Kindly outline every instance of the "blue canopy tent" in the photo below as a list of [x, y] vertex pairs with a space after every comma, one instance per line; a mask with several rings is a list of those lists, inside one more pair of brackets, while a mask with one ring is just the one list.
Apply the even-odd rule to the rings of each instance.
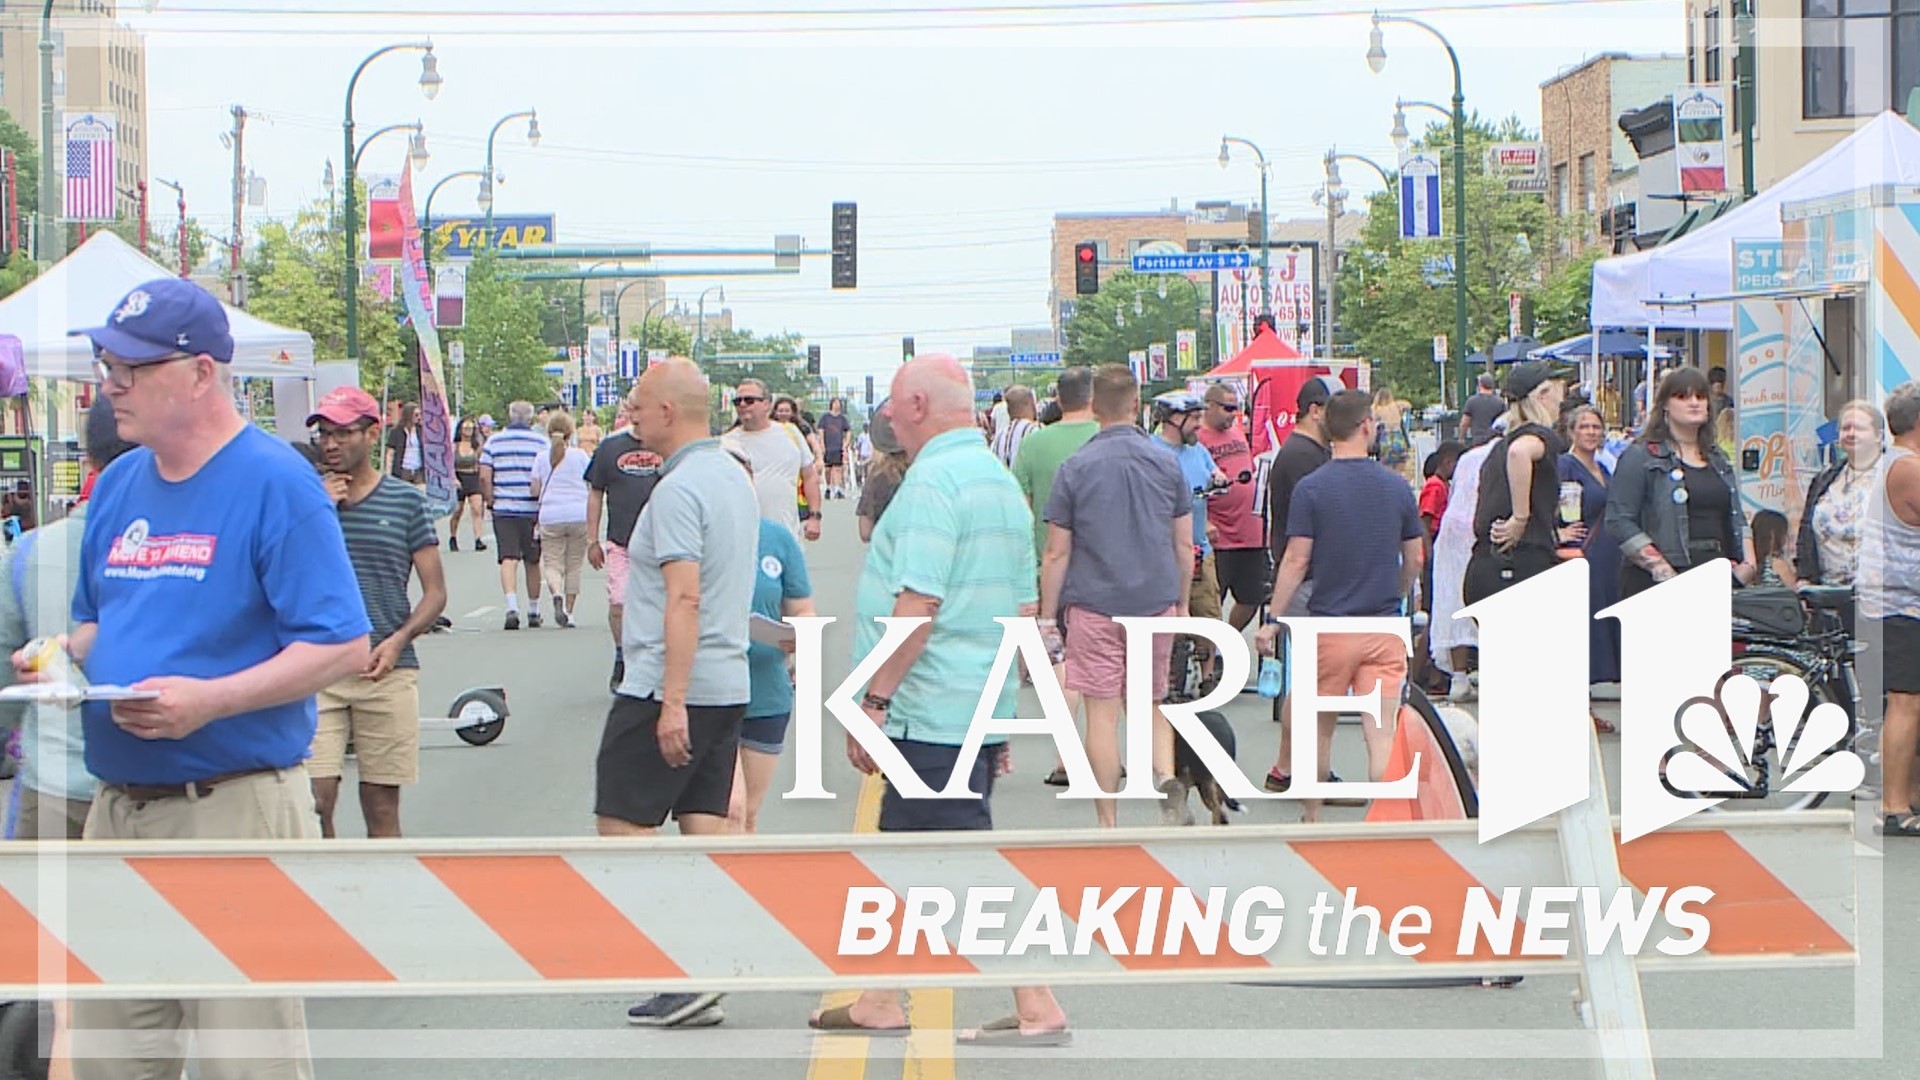
[[1468, 363], [1485, 366], [1490, 362], [1494, 364], [1507, 364], [1523, 361], [1542, 348], [1542, 343], [1530, 337], [1523, 336], [1496, 344], [1486, 351], [1474, 353], [1468, 357]]
[[[1585, 334], [1535, 350], [1532, 356], [1536, 358], [1575, 362], [1587, 361], [1596, 357], [1646, 359], [1649, 354], [1649, 343], [1644, 335], [1615, 330], [1600, 332], [1597, 344], [1592, 334]], [[1656, 345], [1652, 347], [1652, 358], [1661, 359], [1671, 356], [1671, 349]]]

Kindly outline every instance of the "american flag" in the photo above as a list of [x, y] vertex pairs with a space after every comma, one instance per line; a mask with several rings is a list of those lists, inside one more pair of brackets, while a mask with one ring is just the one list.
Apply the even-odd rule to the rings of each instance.
[[90, 115], [68, 125], [65, 182], [65, 218], [77, 221], [109, 221], [115, 218], [115, 129], [112, 119]]

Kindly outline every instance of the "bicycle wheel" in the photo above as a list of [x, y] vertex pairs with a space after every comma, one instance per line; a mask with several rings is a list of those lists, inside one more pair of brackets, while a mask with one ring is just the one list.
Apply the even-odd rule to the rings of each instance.
[[[1763, 768], [1768, 787], [1764, 797], [1728, 798], [1713, 808], [1719, 811], [1776, 810], [1797, 811], [1815, 809], [1827, 799], [1828, 792], [1796, 792], [1784, 790], [1784, 767], [1793, 731], [1775, 731], [1768, 742], [1768, 732], [1763, 728], [1757, 738], [1766, 749], [1749, 773], [1750, 779]], [[1808, 710], [1830, 700], [1841, 705], [1824, 679], [1815, 679], [1804, 661], [1785, 651], [1750, 650], [1734, 658], [1733, 672], [1751, 677], [1766, 693], [1775, 680], [1790, 676], [1805, 681], [1809, 692]]]
[[1432, 740], [1444, 756], [1467, 818], [1478, 817], [1477, 790], [1472, 773], [1453, 735], [1452, 729], [1426, 694], [1416, 685], [1409, 683], [1404, 686], [1401, 718], [1404, 723], [1411, 717], [1416, 717], [1425, 724]]

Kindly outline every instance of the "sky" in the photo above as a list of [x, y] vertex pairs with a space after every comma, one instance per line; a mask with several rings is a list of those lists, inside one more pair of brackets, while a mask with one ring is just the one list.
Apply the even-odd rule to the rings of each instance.
[[[995, 0], [725, 0], [614, 4], [599, 0], [414, 0], [398, 15], [376, 0], [162, 0], [151, 14], [124, 2], [121, 19], [147, 35], [150, 175], [182, 183], [193, 215], [219, 236], [229, 232], [231, 155], [221, 144], [234, 103], [247, 108], [246, 166], [267, 181], [267, 205], [248, 218], [285, 217], [322, 196], [326, 162], [342, 165], [342, 113], [348, 77], [364, 55], [387, 44], [431, 39], [444, 85], [432, 102], [419, 91], [419, 53], [390, 53], [369, 64], [353, 99], [359, 138], [391, 123], [424, 122], [431, 161], [415, 178], [417, 198], [445, 174], [483, 166], [487, 129], [510, 112], [538, 110], [543, 141], [530, 148], [524, 120], [507, 124], [495, 140], [496, 213], [554, 213], [557, 243], [770, 246], [775, 233], [800, 233], [811, 248], [828, 248], [832, 202], [859, 204], [859, 290], [831, 290], [827, 257], [809, 258], [795, 277], [673, 278], [668, 293], [691, 306], [702, 290], [721, 285], [736, 325], [764, 333], [793, 331], [822, 346], [824, 371], [849, 383], [894, 370], [907, 334], [922, 354], [1007, 343], [1011, 328], [1046, 326], [1051, 219], [1056, 211], [1148, 211], [1226, 198], [1257, 206], [1260, 173], [1242, 150], [1225, 170], [1216, 161], [1223, 133], [1255, 142], [1269, 158], [1274, 218], [1319, 215], [1311, 200], [1329, 147], [1392, 164], [1389, 134], [1395, 97], [1447, 102], [1452, 70], [1436, 39], [1404, 23], [1385, 26], [1386, 70], [1375, 76], [1365, 62], [1372, 6], [1336, 0], [1076, 0], [1062, 3]], [[1468, 108], [1539, 124], [1539, 83], [1602, 52], [1681, 53], [1685, 41], [1681, 0], [1442, 0], [1417, 8], [1386, 1], [1379, 10], [1418, 16], [1446, 35], [1459, 53]], [[408, 144], [397, 134], [372, 144], [362, 169], [396, 173]], [[439, 193], [434, 215], [474, 211], [474, 181], [457, 180]], [[768, 258], [655, 260], [682, 269], [772, 265]], [[1344, 167], [1343, 183], [1361, 198], [1380, 182], [1369, 169]], [[174, 214], [155, 205], [155, 229]]]

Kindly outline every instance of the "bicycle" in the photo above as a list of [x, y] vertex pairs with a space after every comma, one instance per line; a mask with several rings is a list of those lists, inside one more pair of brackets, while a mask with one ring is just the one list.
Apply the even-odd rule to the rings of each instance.
[[[1173, 642], [1170, 658], [1170, 694], [1187, 696], [1170, 698], [1177, 701], [1192, 701], [1211, 693], [1219, 684], [1223, 671], [1221, 660], [1209, 644], [1189, 635], [1177, 635]], [[1252, 472], [1243, 470], [1238, 476], [1192, 489], [1194, 498], [1208, 500], [1216, 499], [1238, 484], [1252, 482]], [[1197, 544], [1194, 549], [1192, 580], [1196, 583], [1200, 582], [1205, 571], [1201, 548]]]
[[[1734, 794], [1682, 792], [1674, 788], [1665, 775], [1666, 762], [1688, 747], [1675, 747], [1662, 759], [1662, 784], [1673, 796], [1687, 798], [1725, 798], [1717, 810], [1809, 810], [1821, 806], [1831, 793], [1774, 790], [1776, 753], [1782, 770], [1794, 757], [1799, 730], [1790, 734], [1784, 749], [1773, 726], [1769, 708], [1777, 696], [1770, 689], [1777, 680], [1790, 676], [1800, 679], [1808, 689], [1807, 711], [1829, 702], [1843, 707], [1849, 715], [1846, 739], [1821, 753], [1813, 763], [1853, 746], [1858, 734], [1859, 691], [1854, 658], [1859, 649], [1847, 632], [1845, 614], [1854, 601], [1849, 587], [1803, 586], [1798, 589], [1760, 588], [1737, 590], [1733, 598], [1733, 667], [1731, 673], [1751, 677], [1763, 691], [1752, 749], [1742, 748], [1745, 790]], [[1737, 742], [1731, 722], [1724, 720], [1729, 738]]]

